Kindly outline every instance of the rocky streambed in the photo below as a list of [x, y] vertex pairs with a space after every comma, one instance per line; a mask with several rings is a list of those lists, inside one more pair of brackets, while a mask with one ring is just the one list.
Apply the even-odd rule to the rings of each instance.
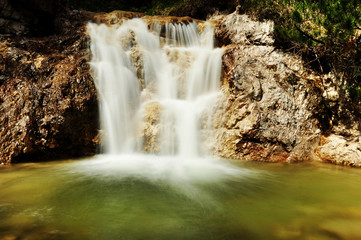
[[[311, 161], [321, 161], [354, 166], [359, 166], [361, 162], [361, 149], [359, 121], [354, 117], [349, 125], [333, 123], [325, 112], [325, 104], [331, 105], [341, 101], [338, 86], [340, 80], [331, 74], [321, 75], [309, 70], [298, 56], [278, 50], [274, 45], [272, 22], [258, 22], [236, 12], [228, 15], [216, 14], [209, 18], [215, 28], [215, 36], [217, 45], [224, 48], [223, 63], [222, 89], [224, 96], [214, 108], [216, 113], [212, 119], [214, 133], [209, 139], [209, 147], [216, 156], [234, 159], [280, 162]], [[0, 122], [2, 127], [0, 133], [0, 162], [4, 164], [15, 162], [40, 161], [59, 158], [80, 157], [96, 154], [99, 141], [98, 105], [95, 85], [89, 69], [90, 54], [88, 50], [89, 42], [86, 31], [86, 24], [90, 21], [111, 24], [119, 23], [124, 18], [142, 17], [150, 22], [178, 22], [197, 21], [189, 18], [165, 17], [150, 17], [142, 14], [118, 11], [107, 14], [65, 10], [53, 20], [57, 31], [46, 36], [17, 35], [13, 32], [0, 34]]]

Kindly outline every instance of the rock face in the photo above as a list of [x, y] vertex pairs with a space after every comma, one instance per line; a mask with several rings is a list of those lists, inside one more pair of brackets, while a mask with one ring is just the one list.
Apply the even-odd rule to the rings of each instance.
[[2, 127], [0, 131], [0, 162], [4, 163], [28, 161], [38, 161], [63, 157], [73, 157], [94, 154], [96, 150], [95, 138], [97, 134], [98, 123], [97, 116], [98, 109], [95, 86], [89, 72], [87, 52], [87, 39], [84, 27], [84, 18], [77, 12], [67, 13], [66, 19], [57, 19], [63, 23], [64, 28], [58, 35], [54, 35], [44, 38], [29, 38], [4, 35], [0, 36], [0, 122]]
[[[305, 68], [302, 61], [295, 55], [283, 53], [273, 47], [273, 22], [256, 22], [244, 15], [234, 13], [227, 15], [215, 15], [210, 19], [214, 23], [217, 44], [224, 47], [222, 90], [224, 95], [218, 105], [213, 106], [215, 113], [212, 123], [215, 131], [207, 144], [215, 155], [233, 159], [286, 162], [316, 160], [354, 166], [361, 166], [361, 150], [360, 131], [350, 123], [348, 127], [339, 125], [333, 126], [331, 120], [324, 113], [324, 102], [335, 105], [340, 97], [335, 84], [326, 84], [339, 81], [332, 76], [319, 76]], [[119, 11], [108, 14], [96, 14], [74, 11], [60, 14], [51, 21], [57, 34], [42, 38], [23, 37], [32, 34], [29, 27], [20, 18], [10, 24], [9, 19], [5, 13], [13, 11], [15, 5], [10, 4], [7, 0], [0, 0], [0, 26], [10, 26], [5, 29], [1, 27], [0, 44], [0, 122], [2, 127], [0, 131], [0, 163], [30, 161], [38, 161], [63, 157], [85, 156], [95, 154], [98, 142], [98, 109], [95, 85], [89, 71], [88, 41], [84, 24], [90, 20], [104, 22], [110, 24], [119, 23], [121, 18], [143, 17], [147, 21], [153, 21], [149, 16]], [[147, 151], [156, 151], [157, 146], [150, 145], [160, 130], [155, 124], [159, 118], [157, 114], [159, 106], [151, 105], [146, 109], [151, 112], [144, 123], [149, 131], [142, 134], [149, 140]], [[156, 21], [187, 22], [187, 18], [158, 17]], [[46, 12], [52, 12], [51, 8], [42, 9]]]
[[344, 126], [333, 126], [329, 119], [325, 116], [324, 109], [325, 101], [329, 104], [338, 100], [338, 92], [327, 82], [340, 81], [329, 75], [320, 76], [306, 69], [301, 61], [297, 56], [280, 52], [273, 47], [273, 22], [254, 22], [245, 15], [234, 13], [229, 15], [216, 15], [211, 18], [216, 23], [216, 37], [220, 45], [223, 45], [226, 49], [223, 59], [224, 71], [224, 91], [226, 95], [225, 103], [220, 106], [214, 121], [217, 131], [213, 150], [215, 154], [225, 158], [266, 161], [283, 161], [287, 162], [317, 160], [339, 164], [355, 166], [360, 166], [361, 156], [360, 132], [354, 129], [357, 124], [348, 129]]
[[211, 18], [216, 22], [216, 36], [226, 49], [223, 59], [224, 71], [224, 91], [227, 97], [225, 104], [219, 110], [215, 122], [217, 130], [216, 143], [214, 149], [215, 154], [225, 158], [266, 161], [302, 161], [314, 158], [314, 151], [320, 139], [321, 132], [318, 128], [318, 121], [314, 116], [318, 95], [318, 89], [314, 87], [314, 78], [303, 68], [302, 63], [297, 57], [280, 52], [272, 46], [273, 42], [272, 34], [273, 28], [273, 22], [254, 22], [246, 16], [234, 13], [226, 16], [222, 15]]

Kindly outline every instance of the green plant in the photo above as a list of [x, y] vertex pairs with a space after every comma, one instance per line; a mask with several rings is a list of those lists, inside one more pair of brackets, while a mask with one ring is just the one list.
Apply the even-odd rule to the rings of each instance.
[[171, 8], [180, 3], [184, 2], [184, 0], [153, 0], [149, 1], [143, 0], [111, 0], [104, 4], [103, 1], [97, 0], [67, 0], [67, 4], [72, 8], [81, 10], [85, 10], [99, 12], [109, 12], [115, 10], [119, 10], [141, 12], [151, 14], [156, 10], [162, 10], [167, 8]]
[[[243, 11], [260, 19], [270, 19], [275, 21], [275, 30], [276, 42], [279, 47], [301, 53], [308, 64], [316, 70], [325, 73], [332, 71], [337, 76], [343, 76], [346, 85], [357, 90], [361, 85], [361, 0], [262, 0], [240, 0]], [[361, 95], [355, 94], [361, 98]]]

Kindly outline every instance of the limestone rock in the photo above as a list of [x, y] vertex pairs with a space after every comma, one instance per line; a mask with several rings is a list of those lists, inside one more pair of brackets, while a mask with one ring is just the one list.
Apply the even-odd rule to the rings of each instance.
[[274, 23], [271, 21], [264, 22], [254, 21], [250, 19], [247, 15], [241, 15], [236, 12], [228, 15], [215, 15], [210, 19], [216, 21], [215, 33], [215, 37], [220, 40], [222, 44], [239, 44], [246, 45], [244, 44], [261, 45], [272, 45], [274, 42], [273, 33]]
[[143, 116], [142, 117], [143, 121], [142, 122], [140, 127], [139, 125], [139, 137], [141, 137], [143, 141], [142, 142], [142, 149], [147, 152], [157, 152], [161, 149], [160, 148], [158, 140], [158, 137], [160, 133], [161, 124], [158, 122], [160, 122], [160, 118], [161, 110], [162, 106], [159, 103], [155, 102], [147, 102], [146, 106], [144, 106]]
[[351, 138], [353, 139], [348, 139], [342, 136], [333, 134], [327, 137], [323, 137], [320, 145], [317, 149], [317, 155], [324, 161], [334, 163], [341, 165], [347, 165], [351, 166], [360, 167], [361, 165], [361, 137]]
[[280, 52], [273, 47], [272, 30], [273, 24], [268, 22], [262, 23], [253, 22], [246, 16], [234, 13], [226, 16], [220, 15], [212, 18], [216, 22], [216, 36], [222, 39], [226, 49], [223, 57], [224, 73], [224, 84], [223, 89], [228, 99], [224, 103], [223, 111], [219, 111], [215, 119], [218, 123], [216, 138], [219, 144], [215, 144], [214, 149], [215, 154], [225, 158], [268, 161], [296, 161], [311, 160], [315, 158], [314, 152], [321, 136], [318, 121], [314, 113], [320, 98], [319, 89], [315, 87], [315, 82], [320, 81], [305, 69], [301, 60], [296, 56]]

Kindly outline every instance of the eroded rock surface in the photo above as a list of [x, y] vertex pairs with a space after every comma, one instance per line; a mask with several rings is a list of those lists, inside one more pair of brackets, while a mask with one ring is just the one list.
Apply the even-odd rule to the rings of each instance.
[[319, 99], [319, 90], [314, 83], [319, 80], [304, 68], [300, 59], [295, 56], [278, 51], [273, 46], [273, 22], [262, 23], [253, 21], [246, 16], [235, 13], [226, 16], [222, 15], [212, 17], [216, 24], [216, 36], [226, 49], [223, 60], [225, 74], [224, 79], [225, 83], [223, 89], [227, 97], [225, 104], [218, 112], [216, 119], [217, 133], [214, 151], [217, 155], [227, 158], [266, 161], [299, 161], [315, 159], [314, 151], [317, 146], [321, 136], [321, 132], [315, 113]]
[[297, 56], [281, 52], [273, 47], [273, 22], [254, 22], [247, 16], [233, 13], [229, 15], [216, 15], [212, 17], [216, 27], [216, 37], [219, 43], [227, 49], [223, 57], [224, 73], [224, 91], [227, 99], [225, 105], [219, 108], [215, 123], [217, 130], [216, 142], [214, 149], [215, 154], [226, 158], [267, 161], [296, 161], [319, 160], [345, 165], [361, 166], [361, 154], [360, 133], [357, 121], [352, 124], [344, 125], [347, 119], [334, 126], [332, 119], [325, 113], [325, 109], [339, 106], [338, 102], [341, 97], [337, 82], [343, 82], [331, 74], [320, 76], [306, 69], [303, 63]]
[[85, 21], [79, 12], [71, 12], [65, 19], [57, 19], [64, 23], [62, 31], [58, 34], [43, 38], [30, 38], [5, 35], [0, 36], [0, 122], [1, 126], [0, 135], [0, 163], [28, 161], [39, 161], [61, 157], [73, 157], [94, 154], [96, 150], [95, 138], [97, 134], [98, 123], [97, 116], [98, 108], [95, 87], [89, 72], [89, 68], [87, 52], [87, 39], [84, 26]]

